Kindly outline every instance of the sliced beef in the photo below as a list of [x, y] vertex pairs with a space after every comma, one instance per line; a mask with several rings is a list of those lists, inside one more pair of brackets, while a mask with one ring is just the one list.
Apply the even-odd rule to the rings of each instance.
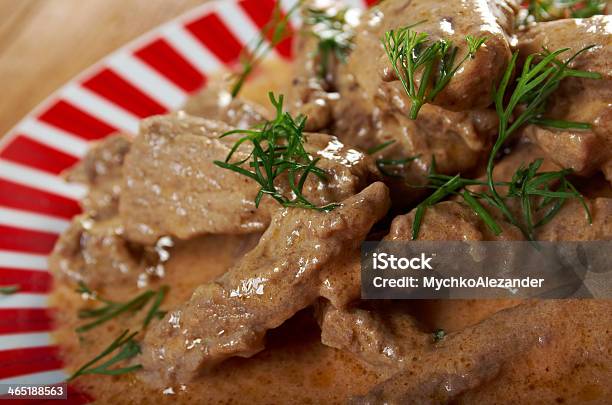
[[479, 50], [474, 59], [468, 60], [434, 101], [434, 103], [449, 110], [460, 111], [487, 107], [491, 102], [491, 90], [503, 73], [511, 55], [508, 37], [513, 32], [515, 9], [515, 2], [500, 0], [471, 0], [456, 2], [421, 0], [386, 0], [363, 16], [361, 23], [357, 29], [355, 48], [348, 61], [348, 71], [355, 77], [357, 85], [363, 90], [368, 100], [381, 98], [389, 104], [411, 104], [397, 78], [391, 72], [391, 67], [381, 42], [385, 32], [421, 22], [413, 28], [415, 31], [428, 33], [433, 41], [442, 38], [450, 39], [454, 45], [458, 47], [457, 60], [461, 59], [467, 52], [466, 36], [487, 37], [486, 45]]
[[[408, 356], [412, 356], [415, 351], [423, 350], [427, 343], [431, 343], [431, 336], [418, 328], [416, 322], [408, 315], [399, 311], [392, 314], [385, 310], [384, 315], [377, 311], [365, 310], [357, 308], [344, 308], [323, 303], [319, 312], [319, 321], [322, 331], [322, 342], [329, 346], [349, 351], [368, 364], [376, 366], [384, 365], [395, 369], [402, 368]], [[473, 241], [496, 240], [521, 240], [522, 236], [519, 230], [504, 222], [499, 223], [505, 231], [499, 236], [495, 236], [478, 216], [469, 208], [460, 203], [450, 201], [437, 204], [425, 211], [418, 240], [458, 240]], [[383, 239], [390, 241], [407, 241], [411, 240], [414, 211], [406, 215], [396, 217], [393, 221], [389, 234]], [[359, 286], [360, 278], [353, 281]]]
[[[236, 136], [219, 139], [220, 135], [231, 129], [225, 123], [179, 114], [149, 118], [142, 123], [140, 134], [135, 140], [132, 148], [126, 159], [124, 171], [124, 189], [122, 193], [119, 210], [129, 239], [150, 245], [161, 236], [169, 235], [182, 239], [208, 233], [238, 234], [251, 233], [265, 230], [272, 215], [280, 206], [277, 202], [265, 196], [257, 210], [254, 201], [260, 186], [254, 181], [242, 175], [215, 165], [214, 160], [224, 161], [236, 140]], [[306, 150], [314, 156], [322, 158], [317, 166], [327, 171], [327, 182], [311, 174], [304, 187], [304, 195], [317, 205], [340, 201], [358, 192], [371, 182], [376, 175], [376, 169], [371, 160], [362, 153], [346, 146], [333, 137], [317, 134], [307, 134], [306, 139]], [[280, 177], [277, 186], [282, 190], [288, 190], [287, 177]], [[238, 160], [247, 156], [248, 150], [245, 145], [234, 157]]]
[[574, 199], [567, 201], [556, 216], [547, 224], [538, 229], [536, 236], [539, 240], [554, 241], [579, 241], [602, 240], [612, 240], [612, 199], [608, 198], [597, 198], [595, 199], [587, 199], [586, 204], [590, 211], [592, 218], [592, 223], [588, 223], [588, 218], [583, 206], [579, 200]]
[[356, 195], [345, 200], [341, 206], [330, 212], [302, 209], [283, 209], [278, 211], [255, 249], [245, 255], [243, 259], [215, 282], [200, 286], [188, 302], [171, 312], [146, 334], [143, 351], [144, 378], [155, 386], [186, 381], [196, 376], [199, 372], [233, 356], [250, 357], [264, 348], [264, 338], [266, 331], [277, 327], [301, 309], [313, 304], [318, 297], [322, 296], [333, 301], [335, 297], [327, 295], [326, 280], [334, 273], [340, 272], [350, 258], [356, 256], [360, 245], [374, 223], [385, 215], [389, 207], [388, 189], [381, 183], [375, 183]]
[[570, 68], [599, 73], [603, 76], [601, 80], [577, 78], [568, 78], [563, 81], [559, 89], [552, 95], [545, 114], [547, 118], [584, 122], [592, 125], [591, 130], [555, 130], [532, 125], [524, 130], [525, 134], [542, 148], [551, 160], [563, 167], [571, 168], [581, 175], [588, 176], [601, 169], [610, 181], [612, 181], [612, 111], [610, 104], [612, 97], [612, 33], [609, 28], [612, 23], [612, 16], [593, 16], [587, 19], [569, 19], [537, 24], [520, 34], [518, 46], [523, 56], [539, 52], [544, 48], [552, 51], [563, 48], [571, 48], [560, 57], [564, 60], [585, 47], [596, 45], [588, 51], [583, 53], [570, 63]]
[[[519, 230], [515, 227], [503, 221], [497, 221], [504, 231], [496, 237], [475, 212], [469, 207], [462, 203], [453, 201], [447, 201], [435, 205], [426, 209], [421, 224], [418, 240], [440, 241], [451, 240], [479, 241], [496, 240], [522, 240], [523, 238]], [[396, 217], [393, 221], [390, 232], [384, 240], [397, 241], [407, 241], [411, 239], [415, 210], [408, 214]]]
[[359, 359], [370, 365], [381, 369], [387, 372], [401, 369], [408, 358], [415, 352], [424, 349], [431, 341], [431, 336], [423, 332], [413, 317], [398, 309], [392, 311], [388, 306], [378, 311], [368, 310], [356, 307], [348, 308], [342, 308], [326, 303], [319, 305], [317, 316], [321, 329], [321, 342], [328, 346], [355, 354]]
[[92, 289], [98, 289], [119, 284], [133, 284], [145, 283], [152, 277], [156, 277], [160, 271], [157, 254], [154, 247], [147, 250], [140, 246], [129, 243], [123, 236], [123, 227], [117, 217], [103, 220], [95, 220], [85, 214], [74, 218], [70, 226], [59, 238], [49, 259], [50, 270], [61, 279], [68, 280], [74, 283], [83, 282]]
[[[490, 150], [497, 123], [496, 112], [485, 109], [491, 102], [491, 88], [503, 71], [511, 55], [507, 36], [512, 30], [513, 7], [503, 1], [443, 2], [396, 0], [388, 0], [364, 14], [356, 31], [355, 47], [346, 64], [339, 67], [337, 88], [341, 96], [333, 109], [334, 125], [332, 133], [361, 148], [368, 149], [392, 140], [396, 142], [374, 157], [380, 159], [402, 159], [413, 157], [417, 159], [399, 168], [396, 174], [405, 177], [406, 183], [423, 186], [425, 175], [435, 159], [438, 172], [448, 174], [460, 172], [465, 175], [477, 168]], [[403, 27], [424, 20], [413, 29], [431, 34], [432, 41], [442, 37], [450, 38], [459, 48], [458, 59], [465, 53], [465, 35], [488, 36], [487, 45], [479, 50], [475, 59], [468, 60], [433, 104], [427, 104], [421, 110], [416, 120], [410, 120], [408, 116], [411, 104], [398, 79], [391, 74], [391, 67], [380, 40], [386, 31]], [[392, 184], [392, 191], [406, 207], [422, 197], [422, 193], [399, 184]]]
[[[423, 106], [416, 120], [408, 119], [410, 103], [396, 96], [391, 103], [381, 95], [369, 96], [356, 80], [356, 76], [349, 70], [351, 65], [342, 65], [339, 77], [339, 90], [341, 97], [333, 105], [333, 126], [331, 132], [346, 142], [365, 150], [377, 147], [387, 142], [394, 143], [374, 155], [374, 159], [399, 160], [409, 158], [414, 159], [403, 165], [387, 167], [390, 171], [406, 180], [402, 184], [421, 185], [425, 183], [425, 176], [435, 160], [437, 172], [445, 174], [455, 174], [459, 172], [466, 175], [478, 168], [486, 158], [492, 146], [498, 123], [496, 112], [486, 109], [479, 109], [463, 111], [451, 111], [432, 104], [427, 104]], [[406, 206], [422, 197], [418, 189], [405, 187], [400, 184], [392, 184], [392, 191], [397, 197], [394, 202], [404, 202]]]
[[[324, 344], [349, 351], [365, 362], [378, 368], [385, 364], [385, 369], [401, 369], [412, 365], [406, 360], [431, 350], [432, 337], [405, 313], [399, 312], [389, 315], [388, 311], [372, 310], [365, 310], [358, 308], [340, 308], [322, 304], [319, 319], [322, 331], [322, 340]], [[418, 240], [463, 240], [467, 241], [508, 240], [523, 240], [520, 230], [502, 219], [499, 213], [494, 212], [503, 231], [499, 236], [495, 236], [473, 210], [462, 203], [455, 201], [447, 201], [435, 205], [427, 209], [422, 221]], [[612, 234], [609, 218], [610, 200], [602, 198], [587, 202], [593, 216], [593, 225], [588, 225], [583, 207], [578, 200], [568, 201], [557, 216], [552, 221], [540, 228], [536, 235], [540, 240], [592, 240], [609, 239]], [[497, 164], [494, 173], [496, 181], [508, 181], [519, 167], [523, 167], [542, 156], [543, 152], [535, 145], [528, 143], [521, 143], [515, 147], [513, 153]], [[405, 215], [396, 217], [385, 240], [398, 241], [410, 241], [415, 212]], [[557, 170], [558, 166], [545, 159], [542, 170]], [[399, 328], [393, 326], [393, 322], [401, 322], [405, 327]], [[517, 302], [508, 302], [508, 306], [514, 306]]]
[[81, 205], [86, 213], [90, 216], [97, 219], [105, 219], [116, 215], [118, 211], [118, 202], [122, 187], [122, 168], [125, 157], [130, 150], [131, 140], [127, 135], [120, 134], [108, 137], [92, 146], [82, 160], [67, 173], [66, 179], [71, 182], [82, 183], [89, 187], [88, 194], [81, 200]]
[[609, 331], [601, 325], [612, 325], [611, 303], [604, 300], [547, 300], [528, 302], [513, 308], [504, 310], [476, 325], [448, 335], [430, 350], [415, 354], [411, 362], [407, 362], [403, 371], [376, 387], [368, 395], [352, 400], [356, 404], [432, 404], [449, 403], [467, 393], [496, 379], [503, 381], [504, 373], [513, 371], [511, 365], [524, 359], [539, 358], [542, 351], [547, 354], [542, 360], [548, 366], [536, 368], [528, 364], [529, 375], [524, 368], [520, 377], [529, 379], [531, 389], [546, 383], [547, 374], [551, 374], [560, 368], [556, 358], [564, 357], [563, 363], [571, 362], [569, 369], [582, 367], [587, 363], [596, 364], [603, 358], [603, 364], [610, 361], [609, 342]]

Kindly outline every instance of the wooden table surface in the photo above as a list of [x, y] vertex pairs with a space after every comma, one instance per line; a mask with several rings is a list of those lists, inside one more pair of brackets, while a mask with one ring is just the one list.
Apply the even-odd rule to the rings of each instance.
[[0, 137], [4, 134], [25, 115], [55, 90], [86, 68], [122, 45], [164, 22], [207, 0], [0, 0], [0, 83], [2, 94], [0, 98]]

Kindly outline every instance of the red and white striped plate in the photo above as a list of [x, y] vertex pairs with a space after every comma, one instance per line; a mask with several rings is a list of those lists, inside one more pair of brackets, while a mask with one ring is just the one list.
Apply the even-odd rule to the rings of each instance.
[[[51, 384], [66, 380], [57, 348], [48, 333], [53, 329], [52, 309], [48, 307], [47, 299], [52, 283], [52, 275], [48, 272], [47, 258], [60, 232], [67, 228], [71, 218], [80, 212], [78, 201], [85, 191], [83, 187], [65, 183], [58, 175], [82, 158], [88, 147], [88, 142], [100, 139], [116, 131], [137, 132], [139, 119], [179, 108], [188, 96], [204, 88], [210, 75], [224, 67], [236, 64], [242, 48], [251, 44], [259, 29], [270, 20], [276, 0], [224, 0], [204, 4], [179, 18], [163, 25], [110, 55], [63, 87], [36, 109], [0, 140], [0, 285], [20, 285], [18, 293], [0, 297], [0, 384], [37, 383]], [[280, 44], [274, 51], [282, 57], [291, 59], [291, 45], [289, 40]], [[363, 8], [377, 0], [346, 0], [349, 4]], [[69, 403], [87, 403], [86, 395], [70, 395]], [[288, 11], [298, 0], [281, 0], [283, 9]], [[295, 28], [300, 24], [299, 15], [292, 15], [291, 25]]]

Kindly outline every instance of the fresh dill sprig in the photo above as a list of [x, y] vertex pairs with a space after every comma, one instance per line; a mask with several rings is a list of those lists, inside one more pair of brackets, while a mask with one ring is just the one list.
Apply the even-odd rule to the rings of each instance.
[[[112, 369], [110, 368], [119, 362], [133, 358], [141, 352], [139, 344], [132, 339], [139, 333], [137, 331], [129, 335], [129, 330], [125, 330], [106, 348], [97, 356], [93, 359], [85, 364], [69, 377], [68, 382], [80, 376], [89, 374], [108, 375], [120, 375], [132, 372], [141, 369], [142, 365], [135, 365], [127, 367], [117, 368]], [[117, 350], [117, 353], [108, 360], [94, 367], [95, 364]]]
[[577, 52], [564, 62], [558, 61], [558, 56], [568, 51], [568, 48], [560, 49], [553, 52], [546, 51], [536, 54], [529, 55], [525, 60], [522, 71], [517, 80], [514, 88], [510, 93], [509, 86], [517, 62], [518, 52], [514, 53], [501, 81], [498, 88], [494, 90], [494, 98], [496, 111], [499, 118], [498, 137], [493, 147], [488, 160], [486, 172], [489, 189], [493, 204], [500, 210], [510, 223], [518, 227], [527, 238], [533, 238], [532, 231], [528, 225], [521, 224], [510, 210], [502, 197], [498, 192], [493, 179], [493, 169], [496, 156], [510, 136], [522, 126], [529, 123], [550, 125], [556, 128], [589, 128], [588, 124], [570, 122], [558, 120], [546, 120], [542, 117], [549, 97], [559, 86], [562, 80], [569, 77], [577, 77], [599, 79], [601, 75], [594, 73], [569, 69], [569, 65], [577, 56], [593, 47], [589, 46]]
[[[582, 196], [566, 177], [574, 172], [570, 169], [565, 169], [553, 172], [537, 172], [543, 163], [543, 159], [537, 159], [525, 168], [521, 167], [515, 173], [508, 187], [508, 192], [505, 198], [515, 198], [520, 200], [523, 218], [523, 223], [528, 239], [534, 240], [534, 229], [548, 223], [560, 209], [567, 199], [577, 198], [585, 209], [590, 224], [592, 221], [591, 214]], [[548, 210], [538, 222], [534, 222], [535, 213], [544, 208]], [[543, 200], [536, 206], [532, 197], [539, 197]]]
[[333, 8], [329, 9], [325, 9], [307, 8], [306, 13], [305, 24], [311, 27], [311, 33], [315, 36], [318, 41], [316, 55], [319, 59], [319, 66], [318, 73], [320, 77], [324, 79], [328, 77], [331, 58], [335, 56], [340, 63], [345, 63], [349, 53], [353, 48], [354, 31], [347, 22], [346, 17], [349, 7], [337, 9]]
[[267, 55], [267, 54], [290, 35], [289, 24], [289, 20], [293, 13], [302, 5], [302, 0], [299, 0], [284, 14], [281, 8], [281, 1], [276, 2], [271, 19], [260, 31], [251, 50], [247, 47], [242, 51], [241, 58], [241, 69], [240, 73], [235, 74], [235, 80], [231, 90], [231, 95], [234, 99], [239, 93], [247, 79], [254, 69]]
[[[256, 207], [258, 207], [264, 195], [269, 195], [284, 207], [296, 207], [312, 209], [323, 211], [331, 211], [340, 204], [333, 203], [318, 207], [303, 195], [303, 188], [308, 177], [312, 173], [324, 182], [327, 178], [325, 171], [315, 166], [321, 158], [312, 158], [304, 148], [303, 132], [307, 118], [302, 115], [294, 118], [288, 113], [283, 111], [283, 94], [276, 99], [271, 91], [269, 97], [272, 104], [276, 110], [276, 118], [250, 130], [237, 129], [223, 134], [221, 138], [237, 134], [243, 135], [233, 146], [224, 161], [213, 161], [217, 166], [230, 170], [254, 180], [261, 186], [255, 200]], [[275, 182], [280, 176], [287, 174], [288, 183], [294, 198], [290, 199], [279, 191]], [[244, 143], [250, 143], [252, 148], [247, 156], [240, 160], [232, 162], [232, 157]]]
[[604, 14], [607, 4], [606, 0], [529, 0], [526, 8], [519, 11], [519, 26], [525, 26], [531, 23], [548, 21], [566, 18], [587, 18], [599, 14]]
[[[387, 56], [395, 72], [412, 104], [409, 117], [416, 120], [419, 111], [424, 104], [434, 101], [436, 97], [447, 85], [465, 61], [474, 57], [479, 48], [485, 43], [486, 38], [476, 38], [472, 36], [466, 36], [468, 50], [466, 54], [459, 62], [455, 63], [458, 49], [451, 41], [444, 39], [431, 42], [428, 34], [415, 31], [411, 29], [421, 23], [386, 32], [382, 40]], [[420, 71], [420, 78], [416, 77]]]
[[376, 165], [379, 170], [384, 176], [391, 177], [403, 178], [404, 176], [396, 172], [401, 171], [404, 167], [404, 166], [420, 157], [420, 155], [415, 156], [411, 156], [406, 158], [393, 159], [389, 159], [381, 158], [375, 160]]
[[145, 291], [127, 302], [121, 303], [113, 301], [100, 297], [89, 289], [84, 283], [80, 282], [77, 292], [85, 294], [104, 305], [100, 307], [92, 309], [80, 309], [77, 316], [82, 319], [94, 319], [94, 320], [76, 328], [76, 332], [81, 333], [88, 331], [125, 313], [130, 312], [137, 312], [146, 306], [153, 297], [155, 297], [153, 304], [147, 313], [142, 327], [146, 328], [153, 318], [157, 317], [160, 318], [164, 316], [164, 311], [159, 311], [159, 307], [165, 296], [168, 290], [168, 286], [162, 286], [158, 292], [150, 290]]
[[[531, 163], [526, 167], [519, 167], [513, 175], [511, 181], [494, 183], [496, 187], [507, 187], [507, 192], [502, 195], [503, 201], [514, 200], [520, 202], [522, 217], [521, 228], [529, 240], [533, 240], [535, 236], [535, 230], [549, 222], [558, 212], [568, 199], [576, 198], [580, 201], [586, 212], [590, 223], [591, 219], [590, 212], [582, 196], [567, 178], [573, 173], [571, 169], [548, 172], [538, 172], [543, 162], [541, 158]], [[500, 205], [493, 197], [489, 190], [478, 192], [468, 189], [467, 186], [483, 186], [488, 187], [488, 181], [469, 179], [458, 176], [452, 176], [430, 173], [427, 187], [435, 190], [438, 194], [434, 203], [451, 195], [459, 197], [478, 214], [488, 228], [497, 236], [503, 230], [482, 202], [501, 211]], [[413, 223], [413, 239], [418, 236], [422, 214]], [[416, 209], [423, 211], [433, 203], [424, 202]], [[541, 218], [537, 221], [533, 220], [537, 216]]]
[[[405, 165], [415, 160], [421, 156], [419, 155], [414, 156], [403, 158], [397, 158], [393, 159], [387, 158], [379, 158], [375, 160], [376, 165], [382, 174], [388, 177], [397, 177], [399, 178], [404, 177], [391, 171], [395, 169], [395, 170], [403, 168]], [[385, 149], [396, 142], [395, 140], [389, 140], [366, 150], [367, 155], [373, 155]]]
[[0, 295], [11, 295], [17, 293], [20, 289], [20, 285], [8, 285], [6, 286], [0, 286]]
[[396, 142], [395, 140], [389, 140], [366, 150], [367, 155], [373, 155], [385, 149]]
[[143, 328], [146, 328], [155, 317], [162, 318], [167, 312], [159, 310], [159, 308], [169, 290], [169, 286], [162, 286], [155, 295], [154, 301], [143, 322]]

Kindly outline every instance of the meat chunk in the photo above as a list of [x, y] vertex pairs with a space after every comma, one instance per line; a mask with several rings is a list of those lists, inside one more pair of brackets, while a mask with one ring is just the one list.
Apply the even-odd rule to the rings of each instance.
[[[423, 349], [423, 346], [414, 345], [415, 341], [423, 341], [425, 333], [415, 326], [403, 328], [403, 335], [398, 335], [397, 328], [390, 327], [387, 322], [381, 322], [379, 311], [368, 311], [356, 308], [337, 308], [323, 304], [319, 319], [324, 344], [353, 352], [356, 356], [371, 365], [387, 364], [387, 367], [401, 368], [406, 356]], [[523, 240], [520, 230], [506, 222], [498, 212], [492, 210], [492, 214], [498, 217], [498, 222], [503, 232], [498, 236], [494, 235], [474, 211], [462, 203], [455, 201], [447, 201], [435, 205], [427, 209], [422, 221], [418, 240], [467, 240], [471, 241], [504, 240]], [[593, 216], [593, 225], [588, 224], [583, 207], [578, 200], [568, 201], [557, 216], [537, 231], [536, 238], [543, 240], [592, 240], [609, 239], [611, 232], [609, 221], [609, 199], [601, 198], [587, 202]], [[536, 146], [526, 141], [514, 147], [513, 152], [496, 165], [493, 175], [497, 181], [509, 181], [518, 167], [525, 167], [534, 160], [543, 157], [543, 152]], [[415, 212], [396, 217], [392, 223], [390, 231], [384, 240], [397, 241], [410, 241], [412, 234], [412, 228]], [[558, 170], [558, 166], [545, 159], [541, 170]], [[511, 209], [521, 209], [510, 203]], [[393, 316], [406, 317], [405, 313]], [[482, 305], [490, 305], [483, 301]], [[512, 306], [517, 303], [509, 302]]]
[[[260, 187], [255, 181], [232, 171], [215, 166], [214, 160], [224, 161], [237, 137], [218, 138], [231, 128], [222, 122], [193, 117], [180, 113], [174, 115], [149, 118], [143, 122], [140, 133], [126, 159], [124, 171], [124, 188], [121, 198], [119, 210], [128, 239], [147, 244], [154, 243], [160, 236], [169, 235], [182, 239], [210, 233], [233, 234], [251, 233], [266, 230], [273, 212], [281, 206], [273, 199], [264, 197], [257, 210], [254, 201]], [[327, 182], [313, 175], [309, 176], [304, 188], [304, 195], [317, 206], [340, 201], [362, 190], [375, 176], [376, 169], [371, 160], [362, 153], [346, 146], [333, 137], [317, 134], [307, 134], [306, 150], [314, 156], [323, 158], [317, 166], [327, 171]], [[288, 189], [287, 179], [280, 177], [277, 186], [282, 190]], [[248, 151], [244, 148], [238, 151], [236, 158], [247, 156]]]
[[[515, 227], [503, 221], [498, 221], [503, 231], [499, 236], [494, 235], [491, 231], [474, 211], [462, 203], [451, 201], [446, 201], [435, 205], [426, 209], [421, 224], [418, 240], [440, 241], [451, 240], [485, 241], [490, 240], [522, 240], [523, 238], [519, 230]], [[396, 217], [393, 221], [390, 231], [384, 240], [395, 241], [407, 241], [411, 239], [415, 210], [408, 214]]]
[[[528, 378], [532, 391], [538, 384], [547, 384], [537, 380], [559, 370], [560, 366], [554, 359], [562, 357], [571, 363], [570, 368], [589, 363], [593, 364], [610, 362], [608, 332], [600, 325], [612, 325], [611, 304], [604, 300], [547, 300], [529, 302], [513, 308], [504, 310], [476, 325], [449, 335], [431, 350], [414, 355], [413, 361], [406, 363], [405, 370], [374, 388], [368, 395], [352, 400], [356, 404], [432, 404], [447, 403], [459, 399], [469, 391], [488, 383], [496, 377], [503, 382], [504, 374], [513, 372], [509, 364], [519, 362], [523, 359], [541, 358], [548, 366], [537, 373], [532, 365], [529, 376], [521, 375]], [[537, 354], [546, 353], [544, 357]], [[473, 396], [479, 397], [476, 391]]]
[[433, 40], [444, 38], [451, 40], [454, 45], [458, 47], [457, 60], [461, 59], [467, 52], [466, 36], [487, 37], [486, 45], [479, 50], [474, 59], [468, 60], [434, 101], [434, 103], [449, 110], [461, 111], [486, 107], [491, 103], [491, 90], [503, 73], [511, 55], [508, 36], [513, 31], [515, 8], [514, 2], [501, 0], [471, 0], [456, 2], [419, 0], [386, 0], [363, 17], [355, 38], [355, 48], [348, 60], [348, 70], [355, 76], [356, 82], [369, 100], [380, 97], [389, 104], [395, 103], [411, 104], [397, 78], [390, 74], [390, 64], [380, 40], [387, 31], [418, 23], [413, 30], [428, 33]]
[[250, 357], [264, 348], [263, 341], [266, 331], [277, 327], [299, 310], [312, 304], [320, 296], [335, 299], [327, 295], [326, 280], [328, 276], [341, 271], [347, 260], [358, 252], [359, 246], [374, 223], [385, 215], [389, 207], [388, 189], [381, 183], [374, 183], [360, 193], [344, 201], [341, 206], [330, 212], [301, 209], [283, 209], [278, 211], [255, 249], [245, 255], [241, 261], [216, 281], [199, 287], [188, 302], [171, 312], [146, 335], [142, 359], [146, 378], [154, 385], [185, 381], [194, 377], [200, 371], [208, 368], [232, 356]]
[[[461, 111], [451, 111], [433, 104], [427, 104], [422, 107], [416, 120], [412, 120], [408, 117], [410, 104], [397, 96], [390, 101], [377, 94], [372, 97], [365, 92], [348, 66], [340, 66], [342, 72], [339, 76], [339, 90], [341, 97], [333, 105], [333, 126], [331, 132], [338, 135], [344, 141], [365, 150], [376, 147], [388, 142], [394, 142], [374, 155], [375, 159], [396, 160], [411, 158], [409, 162], [398, 167], [393, 167], [395, 174], [405, 178], [407, 183], [414, 185], [423, 185], [425, 176], [435, 160], [437, 172], [445, 174], [455, 174], [459, 172], [466, 175], [478, 168], [485, 159], [493, 143], [498, 121], [496, 113], [492, 110], [480, 109]], [[399, 186], [392, 189], [398, 196], [398, 201], [414, 202], [421, 196], [413, 189], [403, 189]]]
[[[323, 304], [320, 312], [319, 321], [322, 331], [322, 342], [327, 345], [349, 351], [367, 363], [376, 366], [385, 365], [396, 369], [402, 367], [407, 357], [417, 350], [422, 350], [431, 340], [430, 336], [417, 327], [416, 322], [407, 314], [396, 311], [393, 315], [383, 316], [378, 311], [370, 311], [357, 308], [345, 308]], [[500, 223], [504, 232], [499, 236], [493, 235], [481, 219], [469, 208], [457, 202], [448, 201], [438, 204], [428, 209], [423, 218], [418, 240], [471, 240], [475, 241], [492, 240], [522, 240], [522, 235], [518, 229], [502, 221]], [[384, 239], [388, 241], [410, 241], [412, 234], [412, 225], [415, 213], [414, 211], [406, 215], [396, 217], [392, 222], [390, 232]], [[355, 281], [359, 286], [359, 277]]]
[[159, 259], [154, 248], [146, 249], [125, 240], [123, 236], [123, 227], [117, 217], [101, 220], [95, 220], [85, 214], [73, 219], [71, 225], [59, 238], [49, 259], [50, 270], [61, 279], [68, 280], [74, 283], [83, 282], [92, 289], [96, 289], [119, 284], [132, 284], [145, 283], [152, 277], [156, 277], [160, 270], [158, 266]]
[[566, 202], [557, 215], [548, 223], [539, 228], [536, 235], [538, 239], [549, 241], [579, 241], [602, 240], [612, 240], [612, 199], [608, 198], [598, 198], [594, 199], [587, 199], [586, 204], [591, 214], [592, 219], [592, 223], [588, 222], [587, 215], [580, 201], [575, 199]]
[[388, 371], [401, 369], [406, 359], [413, 353], [426, 347], [431, 342], [431, 337], [423, 332], [413, 317], [399, 310], [391, 311], [388, 306], [379, 311], [368, 310], [356, 307], [350, 308], [340, 308], [324, 302], [319, 308], [317, 316], [321, 329], [321, 340], [323, 344], [338, 349], [347, 351], [354, 354], [360, 359], [368, 364]]
[[105, 219], [116, 215], [118, 211], [118, 202], [122, 187], [122, 168], [125, 157], [130, 150], [131, 140], [127, 135], [120, 134], [107, 137], [94, 145], [80, 162], [70, 169], [66, 176], [67, 181], [85, 184], [89, 187], [88, 194], [82, 199], [81, 205], [86, 213], [90, 216], [97, 219]]
[[602, 80], [582, 78], [568, 78], [563, 81], [558, 89], [551, 97], [545, 116], [552, 119], [586, 122], [592, 125], [591, 130], [560, 130], [544, 128], [532, 125], [524, 130], [525, 134], [542, 148], [551, 160], [563, 167], [574, 169], [579, 174], [588, 176], [601, 169], [610, 181], [612, 181], [612, 110], [609, 105], [612, 98], [612, 33], [609, 28], [612, 23], [612, 16], [593, 16], [587, 19], [569, 19], [537, 24], [519, 35], [519, 50], [523, 56], [541, 51], [544, 48], [552, 51], [563, 48], [571, 48], [561, 56], [564, 60], [589, 45], [596, 45], [570, 63], [571, 68], [602, 74]]

